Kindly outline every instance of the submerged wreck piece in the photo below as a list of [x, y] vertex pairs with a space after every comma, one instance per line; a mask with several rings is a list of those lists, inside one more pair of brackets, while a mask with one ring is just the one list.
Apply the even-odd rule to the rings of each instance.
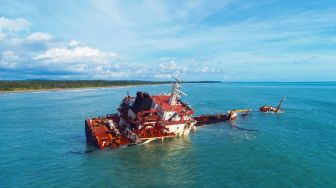
[[242, 116], [245, 116], [251, 111], [253, 110], [249, 109], [243, 109], [237, 110], [235, 109], [228, 112], [224, 114], [204, 114], [193, 118], [197, 121], [196, 126], [202, 126], [208, 124], [212, 124], [222, 122], [229, 120], [233, 120], [237, 119], [238, 115], [239, 112], [240, 114], [241, 112]]
[[85, 127], [87, 143], [95, 146], [101, 149], [108, 148], [118, 148], [136, 144], [142, 144], [150, 142], [157, 139], [163, 139], [169, 137], [188, 135], [191, 130], [195, 130], [196, 120], [191, 116], [194, 114], [194, 110], [187, 104], [180, 100], [180, 95], [187, 95], [181, 91], [180, 81], [176, 78], [176, 82], [172, 86], [172, 90], [170, 94], [156, 95], [152, 95], [152, 96], [145, 92], [137, 92], [136, 97], [126, 96], [122, 101], [118, 109], [118, 113], [106, 115], [105, 117], [95, 118], [90, 118], [85, 121]]
[[272, 112], [276, 113], [280, 112], [280, 108], [282, 104], [285, 99], [285, 97], [282, 97], [281, 101], [280, 102], [277, 107], [278, 108], [271, 107], [273, 106], [268, 106], [266, 105], [259, 108], [260, 111], [263, 112]]
[[196, 126], [202, 126], [207, 124], [211, 124], [215, 123], [222, 122], [229, 120], [229, 116], [226, 114], [205, 114], [201, 115], [193, 118], [197, 121]]

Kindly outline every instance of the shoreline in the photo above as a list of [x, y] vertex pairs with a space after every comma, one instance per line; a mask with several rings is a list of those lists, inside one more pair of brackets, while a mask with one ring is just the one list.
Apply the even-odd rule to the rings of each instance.
[[0, 91], [0, 94], [13, 93], [21, 93], [32, 92], [30, 93], [37, 92], [44, 92], [53, 91], [64, 91], [79, 90], [83, 90], [98, 89], [102, 89], [119, 88], [131, 87], [142, 86], [153, 86], [164, 85], [168, 85], [166, 84], [141, 84], [137, 85], [131, 85], [117, 86], [113, 86], [95, 87], [88, 87], [70, 88], [59, 88], [41, 89], [21, 89], [9, 91]]

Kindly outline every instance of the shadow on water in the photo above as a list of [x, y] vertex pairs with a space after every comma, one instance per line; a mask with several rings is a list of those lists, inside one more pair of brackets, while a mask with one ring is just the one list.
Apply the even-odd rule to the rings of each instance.
[[[92, 171], [93, 166], [95, 170], [94, 173], [97, 177], [104, 178], [104, 181], [109, 182], [113, 180], [115, 184], [130, 184], [129, 180], [132, 179], [132, 184], [137, 185], [137, 184], [146, 185], [162, 185], [162, 183], [171, 185], [176, 181], [181, 181], [181, 182], [193, 173], [189, 167], [180, 164], [181, 160], [189, 163], [196, 149], [190, 145], [192, 144], [188, 135], [185, 137], [169, 138], [162, 140], [157, 140], [147, 144], [124, 148], [114, 149], [109, 149], [102, 151], [98, 149], [92, 149], [91, 146], [87, 146], [86, 150], [82, 151], [70, 151], [74, 154], [78, 154], [83, 156], [81, 166], [84, 172]], [[92, 185], [95, 185], [96, 181], [92, 181]]]
[[[163, 140], [157, 140], [152, 142], [148, 144], [134, 144], [119, 148], [118, 149], [121, 149], [127, 148], [135, 146], [141, 148], [141, 150], [143, 149], [148, 150], [157, 149], [162, 146], [162, 147], [166, 149], [159, 149], [165, 151], [168, 149], [169, 151], [169, 147], [175, 147], [176, 150], [176, 144], [180, 149], [182, 146], [181, 144], [179, 147], [179, 144], [184, 143], [183, 145], [184, 148], [185, 142], [190, 142], [188, 137], [178, 137], [176, 138], [168, 138], [162, 141]], [[101, 151], [101, 150], [92, 145], [89, 145], [85, 143], [86, 145], [86, 147], [81, 150], [72, 150], [68, 152], [71, 154], [85, 154], [97, 152]], [[108, 149], [104, 149], [104, 151], [113, 151], [117, 150], [117, 149], [113, 149], [107, 148]]]
[[180, 179], [187, 179], [190, 174], [190, 168], [180, 164], [181, 161], [185, 161], [186, 163], [190, 163], [190, 156], [192, 153], [193, 147], [191, 147], [191, 143], [188, 136], [184, 137], [170, 138], [162, 141], [160, 140], [144, 145], [140, 145], [122, 150], [116, 151], [113, 159], [117, 160], [118, 165], [115, 170], [123, 173], [127, 178], [121, 178], [120, 182], [129, 182], [129, 178], [133, 179], [135, 184], [139, 183], [144, 184], [148, 183], [152, 185], [160, 185], [163, 181], [167, 184], [171, 184]]
[[232, 128], [240, 131], [255, 132], [259, 130], [256, 129], [250, 129], [237, 126], [237, 124], [236, 120], [230, 121], [229, 119], [228, 123]]
[[233, 126], [232, 128], [243, 131], [254, 132], [259, 131], [256, 129], [248, 129], [236, 126]]

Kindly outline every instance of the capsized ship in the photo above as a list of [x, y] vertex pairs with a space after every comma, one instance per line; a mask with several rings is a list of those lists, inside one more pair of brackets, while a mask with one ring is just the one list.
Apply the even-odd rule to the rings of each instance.
[[[197, 120], [193, 118], [194, 112], [190, 105], [181, 101], [180, 97], [186, 94], [181, 91], [181, 83], [177, 78], [176, 81], [172, 86], [171, 94], [151, 95], [145, 92], [137, 92], [135, 97], [127, 96], [122, 100], [116, 114], [109, 114], [104, 117], [86, 119], [85, 124], [86, 137], [87, 143], [97, 146], [101, 149], [108, 148], [117, 148], [137, 144], [145, 144], [157, 139], [163, 139], [169, 137], [173, 137], [187, 135], [192, 131], [196, 131], [196, 126]], [[223, 121], [228, 118], [223, 116], [216, 120], [219, 121]]]

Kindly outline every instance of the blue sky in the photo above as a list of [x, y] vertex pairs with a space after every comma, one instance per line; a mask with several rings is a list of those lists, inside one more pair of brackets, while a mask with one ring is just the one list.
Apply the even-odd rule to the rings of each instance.
[[203, 0], [187, 1], [161, 1], [157, 0], [133, 1], [73, 0], [37, 1], [0, 0], [0, 79], [112, 79], [168, 80], [174, 75], [181, 74], [184, 80], [258, 81], [336, 81], [336, 0], [306, 1], [272, 0], [258, 1], [231, 0], [211, 1]]

